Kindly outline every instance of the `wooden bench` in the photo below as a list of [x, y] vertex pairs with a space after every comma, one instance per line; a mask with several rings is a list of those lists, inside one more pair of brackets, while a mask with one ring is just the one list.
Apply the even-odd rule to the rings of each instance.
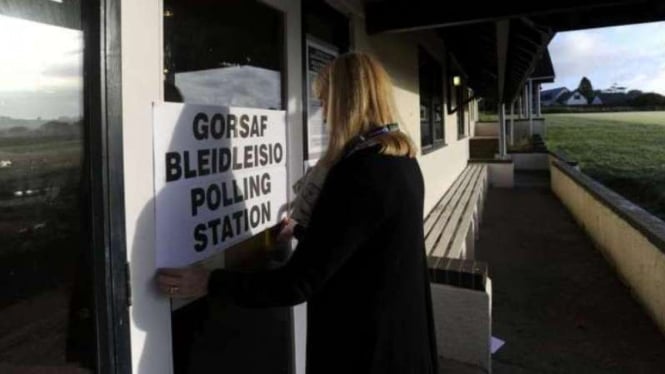
[[425, 240], [430, 275], [435, 326], [439, 356], [449, 360], [475, 366], [479, 372], [491, 373], [490, 339], [491, 335], [491, 300], [492, 290], [487, 264], [474, 260], [474, 244], [478, 233], [485, 197], [489, 186], [488, 165], [480, 163], [470, 163], [462, 172], [427, 216], [424, 222]]
[[474, 243], [477, 236], [485, 197], [488, 187], [488, 169], [487, 165], [476, 163], [468, 165], [445, 193], [440, 200], [427, 216], [424, 222], [425, 240], [425, 246], [428, 256], [428, 264], [431, 269], [436, 269], [444, 258], [461, 259], [474, 259]]

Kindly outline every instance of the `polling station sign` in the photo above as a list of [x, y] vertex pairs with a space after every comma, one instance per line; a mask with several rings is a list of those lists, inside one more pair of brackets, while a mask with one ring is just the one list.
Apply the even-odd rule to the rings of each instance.
[[213, 255], [278, 223], [287, 203], [286, 176], [286, 123], [284, 111], [171, 103], [159, 103], [154, 106], [154, 167], [157, 267], [185, 266]]

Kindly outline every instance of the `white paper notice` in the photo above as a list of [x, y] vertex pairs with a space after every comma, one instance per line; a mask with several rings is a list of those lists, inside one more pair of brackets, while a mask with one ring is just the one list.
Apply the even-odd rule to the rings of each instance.
[[161, 103], [154, 106], [155, 196], [157, 267], [171, 267], [184, 266], [207, 258], [278, 223], [287, 203], [286, 185], [286, 123], [284, 111], [169, 103]]

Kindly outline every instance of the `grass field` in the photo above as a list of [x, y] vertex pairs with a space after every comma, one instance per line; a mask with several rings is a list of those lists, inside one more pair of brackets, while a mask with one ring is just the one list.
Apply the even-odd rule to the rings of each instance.
[[547, 129], [546, 142], [549, 149], [562, 151], [574, 160], [579, 161], [583, 171], [617, 192], [665, 220], [665, 112], [622, 112], [617, 113], [551, 114], [546, 116]]
[[82, 202], [80, 190], [81, 161], [83, 142], [70, 137], [44, 136], [0, 137], [0, 160], [5, 162], [0, 169], [0, 284], [11, 284], [12, 287], [0, 287], [0, 309], [20, 300], [24, 300], [53, 288], [67, 283], [74, 273], [73, 268], [84, 244], [81, 225], [80, 206]]

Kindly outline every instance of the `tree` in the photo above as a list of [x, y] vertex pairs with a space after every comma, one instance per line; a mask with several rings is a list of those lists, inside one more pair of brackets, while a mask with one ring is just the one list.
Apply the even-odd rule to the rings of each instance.
[[595, 96], [594, 92], [593, 87], [590, 80], [586, 77], [583, 77], [580, 82], [578, 87], [578, 91], [587, 98], [588, 101], [591, 102]]
[[665, 97], [659, 94], [655, 93], [646, 93], [639, 96], [632, 100], [632, 105], [639, 107], [656, 107], [665, 106]]
[[631, 90], [627, 92], [627, 95], [630, 99], [634, 99], [642, 95], [643, 93], [642, 91], [638, 90]]

